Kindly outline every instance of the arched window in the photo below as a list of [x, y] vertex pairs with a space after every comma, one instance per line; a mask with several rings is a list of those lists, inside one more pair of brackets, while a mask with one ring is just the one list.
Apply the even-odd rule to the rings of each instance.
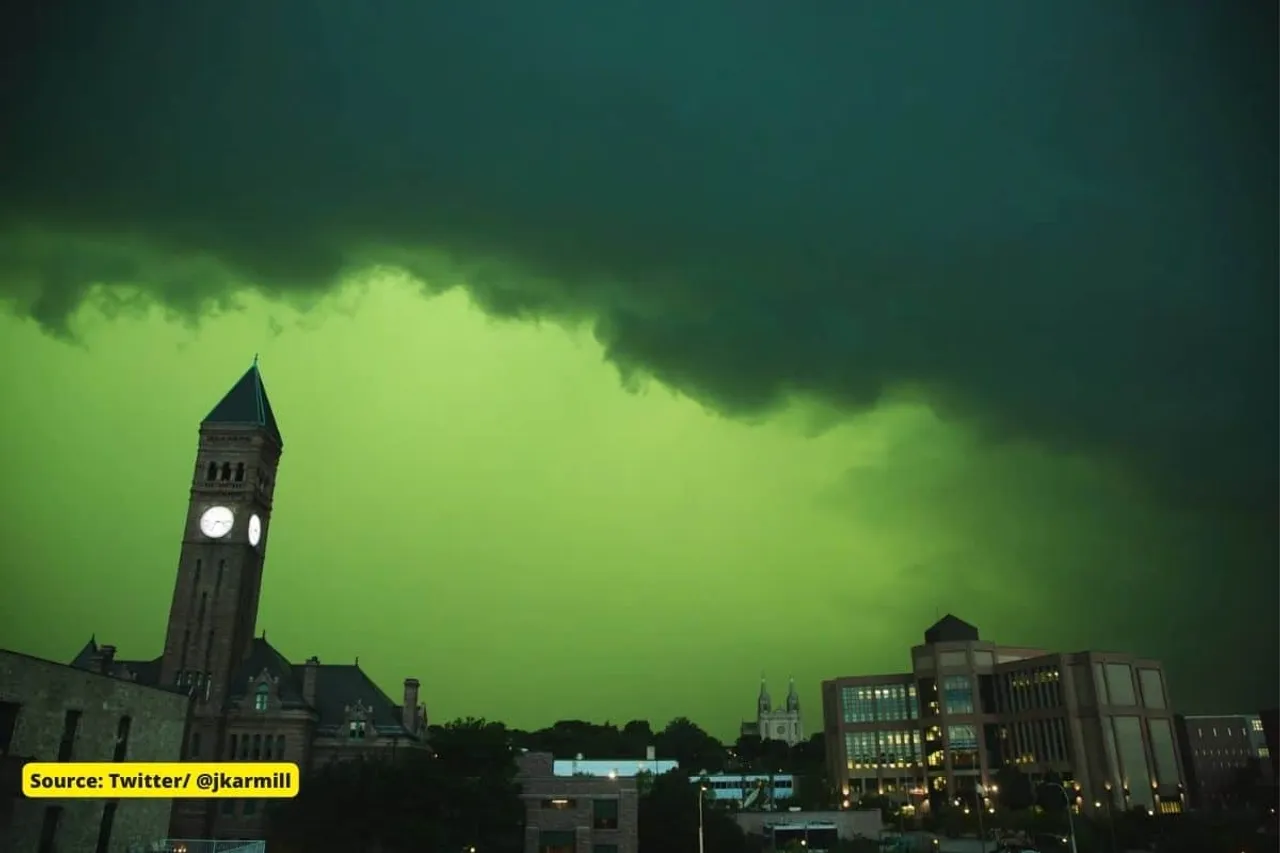
[[231, 467], [229, 462], [223, 462], [221, 469], [221, 481], [229, 481], [231, 478]]
[[216, 462], [212, 461], [209, 464], [207, 471], [207, 480], [212, 481], [216, 479], [218, 471], [218, 466]]
[[263, 711], [267, 710], [268, 704], [269, 686], [264, 682], [259, 684], [256, 690], [254, 700], [254, 709], [258, 711]]
[[234, 477], [235, 482], [241, 482], [244, 480], [245, 470], [245, 466], [243, 462], [239, 462], [236, 466]]

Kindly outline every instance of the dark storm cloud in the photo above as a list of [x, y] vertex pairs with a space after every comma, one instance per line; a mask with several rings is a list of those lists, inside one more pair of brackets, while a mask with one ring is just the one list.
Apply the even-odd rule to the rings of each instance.
[[[473, 290], [494, 311], [591, 313], [612, 355], [733, 412], [762, 408], [791, 392], [816, 393], [853, 408], [898, 385], [918, 388], [997, 431], [1125, 459], [1170, 497], [1273, 508], [1276, 484], [1276, 95], [1274, 10], [1247, 21], [1244, 3], [1041, 2], [927, 3], [734, 0], [383, 2], [116, 2], [48, 4], [6, 28], [13, 86], [4, 90], [3, 275], [13, 297], [55, 327], [93, 281], [138, 281], [173, 306], [196, 307], [238, 278], [269, 292], [326, 289], [352, 259], [393, 259], [433, 276], [423, 250], [446, 254], [474, 278]], [[230, 277], [199, 274], [216, 262]]]

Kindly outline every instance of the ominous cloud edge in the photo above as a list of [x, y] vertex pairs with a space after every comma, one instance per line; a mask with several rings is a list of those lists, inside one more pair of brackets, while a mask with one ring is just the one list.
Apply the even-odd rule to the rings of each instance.
[[927, 4], [737, 0], [385, 2], [30, 3], [1, 27], [10, 74], [0, 95], [6, 131], [0, 143], [0, 287], [50, 327], [67, 317], [92, 281], [130, 281], [180, 309], [216, 299], [234, 277], [275, 293], [329, 288], [350, 259], [445, 251], [476, 270], [470, 286], [493, 311], [591, 312], [611, 353], [729, 411], [760, 408], [795, 390], [858, 407], [894, 385], [930, 388], [1001, 430], [1124, 459], [1168, 497], [1221, 507], [1275, 509], [1277, 481], [1276, 57], [1274, 4], [1178, 4], [1090, 0]]

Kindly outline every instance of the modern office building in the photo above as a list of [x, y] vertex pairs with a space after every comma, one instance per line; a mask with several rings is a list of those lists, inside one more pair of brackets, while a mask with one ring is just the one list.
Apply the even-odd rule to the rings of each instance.
[[1060, 653], [981, 640], [978, 629], [949, 614], [926, 631], [923, 644], [911, 649], [911, 671], [881, 675], [846, 676], [823, 682], [823, 706], [830, 778], [851, 798], [875, 793], [909, 799], [921, 806], [938, 797], [974, 797], [989, 793], [1000, 767], [1010, 764], [1034, 780], [1057, 777], [1065, 781], [1064, 795], [1084, 807], [1144, 808], [1168, 813], [1183, 810], [1184, 784], [1165, 678], [1159, 662], [1118, 653], [1094, 652]]
[[183, 694], [0, 649], [0, 767], [4, 777], [0, 790], [0, 850], [22, 853], [55, 850], [113, 853], [150, 849], [168, 837], [173, 801], [169, 799], [28, 799], [20, 795], [21, 766], [29, 761], [122, 762], [172, 762], [180, 759], [192, 701]]
[[1268, 751], [1268, 756], [1271, 766], [1273, 779], [1280, 781], [1280, 708], [1271, 708], [1262, 710], [1259, 715], [1263, 730], [1265, 745]]
[[638, 853], [638, 790], [636, 774], [642, 772], [663, 772], [674, 767], [674, 762], [624, 760], [614, 761], [556, 761], [550, 753], [525, 753], [517, 758], [518, 776], [526, 809], [524, 853]]
[[1244, 715], [1204, 716], [1176, 715], [1175, 725], [1185, 769], [1188, 796], [1191, 807], [1207, 810], [1221, 810], [1248, 805], [1255, 794], [1255, 786], [1272, 779], [1271, 751], [1266, 743], [1263, 720], [1259, 714]]

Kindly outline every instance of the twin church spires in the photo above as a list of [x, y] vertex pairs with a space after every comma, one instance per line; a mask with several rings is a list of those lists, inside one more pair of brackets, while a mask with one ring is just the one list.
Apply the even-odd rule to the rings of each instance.
[[[758, 711], [764, 715], [773, 712], [771, 699], [764, 674], [762, 672], [758, 702]], [[787, 712], [800, 713], [800, 702], [793, 677], [789, 677], [789, 688], [784, 707], [779, 709]]]

